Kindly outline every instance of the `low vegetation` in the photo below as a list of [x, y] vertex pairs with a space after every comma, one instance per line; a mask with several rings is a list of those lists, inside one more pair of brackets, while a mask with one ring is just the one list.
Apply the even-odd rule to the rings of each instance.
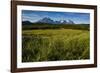
[[[31, 26], [25, 27], [28, 25], [23, 26], [22, 37], [22, 62], [30, 62], [45, 61], [49, 61], [66, 60], [78, 60], [87, 59], [91, 58], [89, 56], [89, 47], [90, 49], [89, 42], [90, 38], [89, 37], [89, 25], [85, 25], [86, 26], [82, 27], [83, 25], [79, 26], [75, 25], [71, 26], [73, 25], [62, 25], [64, 26], [50, 25], [40, 26], [40, 24], [38, 24], [35, 26], [36, 25], [29, 27]], [[57, 27], [55, 30], [54, 28], [57, 26]], [[55, 27], [51, 29], [50, 29], [51, 27]], [[45, 27], [46, 29], [43, 28]], [[34, 30], [33, 28], [34, 26]], [[48, 26], [48, 30], [47, 28]], [[67, 27], [68, 26], [70, 27]]]

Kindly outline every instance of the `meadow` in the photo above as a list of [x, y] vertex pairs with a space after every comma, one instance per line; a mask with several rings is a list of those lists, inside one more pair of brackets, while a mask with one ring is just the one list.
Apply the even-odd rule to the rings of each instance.
[[72, 29], [67, 28], [69, 29], [63, 28], [62, 27], [58, 29], [39, 29], [41, 28], [37, 29], [26, 29], [22, 30], [22, 62], [31, 62], [46, 61], [50, 61], [67, 60], [79, 60], [88, 59], [90, 58], [89, 53], [90, 55], [90, 45], [88, 44], [90, 44], [89, 40], [90, 42], [90, 36], [89, 32], [90, 33], [88, 28], [84, 29], [85, 30], [78, 28], [79, 29], [75, 28], [75, 29], [70, 28]]

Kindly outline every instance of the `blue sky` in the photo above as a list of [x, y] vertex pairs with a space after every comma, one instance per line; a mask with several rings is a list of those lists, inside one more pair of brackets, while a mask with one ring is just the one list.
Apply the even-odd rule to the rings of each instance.
[[61, 20], [66, 20], [70, 19], [71, 20], [75, 22], [73, 23], [79, 24], [83, 23], [84, 24], [90, 24], [90, 13], [81, 13], [77, 12], [79, 13], [73, 12], [58, 12], [44, 11], [36, 11], [32, 10], [34, 11], [30, 10], [22, 10], [22, 21], [26, 21], [35, 22], [45, 17], [48, 17], [56, 21]]

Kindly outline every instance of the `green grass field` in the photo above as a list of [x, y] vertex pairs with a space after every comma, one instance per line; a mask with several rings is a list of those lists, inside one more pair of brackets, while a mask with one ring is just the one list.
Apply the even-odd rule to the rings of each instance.
[[65, 29], [61, 28], [63, 29], [41, 29], [27, 30], [23, 30], [22, 33], [22, 62], [32, 62], [45, 61], [49, 61], [66, 60], [78, 60], [87, 59], [91, 58], [89, 56], [90, 41], [89, 43], [90, 37], [89, 32], [88, 30], [84, 30], [70, 29]]

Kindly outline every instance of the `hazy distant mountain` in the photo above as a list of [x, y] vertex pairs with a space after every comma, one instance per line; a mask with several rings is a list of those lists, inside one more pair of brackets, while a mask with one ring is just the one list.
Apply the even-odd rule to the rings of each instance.
[[35, 23], [43, 23], [56, 24], [75, 24], [74, 21], [70, 20], [65, 20], [55, 21], [50, 18], [46, 17], [44, 18], [39, 20]]
[[48, 23], [53, 24], [55, 22], [51, 19], [46, 17], [42, 19], [41, 19], [35, 23]]
[[22, 23], [23, 25], [32, 24], [30, 21], [22, 21]]

